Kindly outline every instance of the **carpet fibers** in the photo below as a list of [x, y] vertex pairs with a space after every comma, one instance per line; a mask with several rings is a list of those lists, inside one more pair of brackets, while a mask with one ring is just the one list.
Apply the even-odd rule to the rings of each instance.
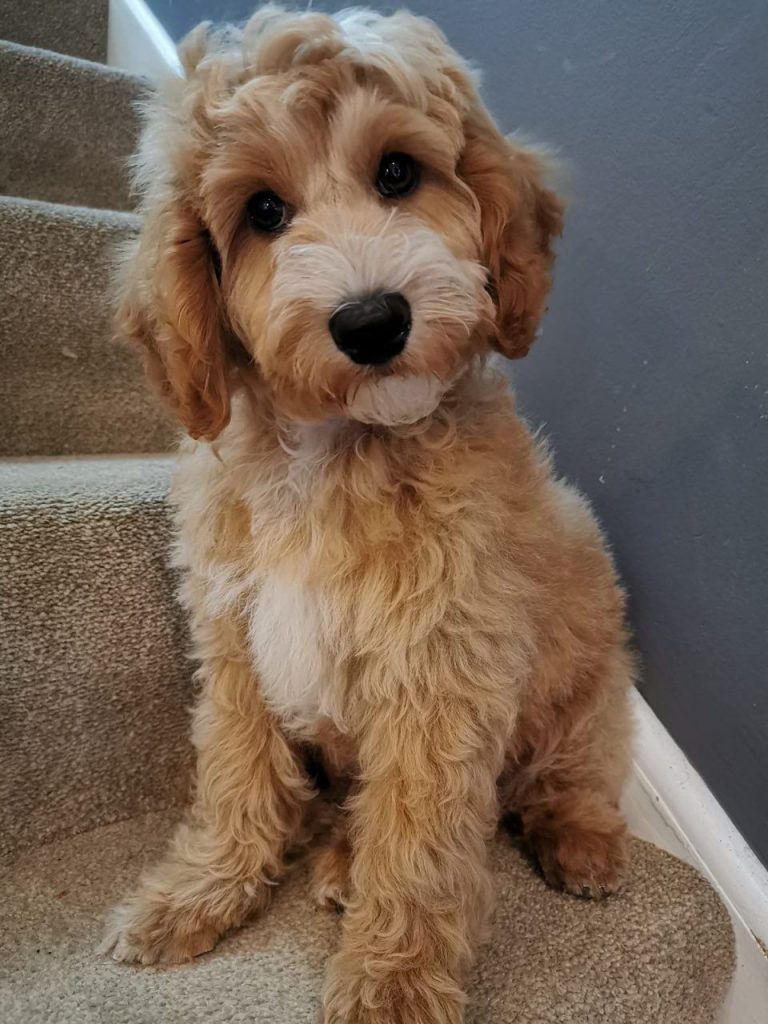
[[115, 247], [137, 232], [140, 218], [127, 213], [0, 196], [0, 258], [4, 270], [0, 279], [0, 350], [3, 365], [0, 375], [0, 454], [13, 456], [58, 454], [62, 455], [167, 451], [171, 447], [175, 432], [148, 392], [138, 358], [124, 343], [115, 340], [107, 297]]
[[[6, 922], [0, 970], [4, 976], [0, 993], [6, 1024], [242, 1024], [310, 1024], [318, 1018], [324, 964], [339, 939], [339, 917], [313, 905], [305, 862], [298, 864], [276, 892], [270, 908], [259, 920], [225, 938], [213, 952], [178, 968], [142, 968], [117, 964], [95, 952], [106, 910], [133, 885], [141, 868], [160, 853], [171, 824], [167, 815], [152, 814], [26, 853], [0, 882], [0, 916]], [[728, 915], [709, 886], [692, 868], [640, 841], [634, 841], [631, 879], [625, 894], [595, 904], [551, 891], [503, 833], [491, 845], [498, 904], [491, 939], [480, 958], [470, 986], [469, 1024], [714, 1024], [732, 972], [732, 938]]]

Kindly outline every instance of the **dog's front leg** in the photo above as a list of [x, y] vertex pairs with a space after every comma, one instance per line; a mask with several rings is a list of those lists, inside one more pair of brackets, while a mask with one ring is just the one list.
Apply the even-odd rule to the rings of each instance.
[[245, 658], [232, 652], [203, 662], [205, 689], [196, 711], [195, 740], [198, 750], [196, 795], [188, 820], [177, 829], [166, 858], [143, 876], [136, 894], [115, 910], [101, 950], [122, 961], [146, 963], [180, 963], [212, 948], [219, 936], [265, 904], [272, 884], [281, 871], [283, 854], [300, 827], [304, 802], [312, 795], [306, 776], [282, 733], [260, 698], [256, 680]]
[[351, 803], [351, 891], [345, 915], [341, 950], [332, 960], [325, 998], [325, 1024], [458, 1024], [463, 1018], [464, 996], [461, 984], [486, 917], [491, 889], [486, 863], [486, 845], [496, 823], [496, 777], [501, 763], [502, 729], [493, 725], [474, 701], [444, 697], [417, 711], [406, 698], [379, 709], [366, 726], [360, 749], [361, 786]]

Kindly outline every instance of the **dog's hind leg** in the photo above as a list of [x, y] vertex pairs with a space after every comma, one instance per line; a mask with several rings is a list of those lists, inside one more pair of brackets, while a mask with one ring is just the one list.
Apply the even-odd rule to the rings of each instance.
[[525, 716], [521, 716], [518, 748], [505, 771], [501, 787], [501, 812], [514, 812], [521, 824], [524, 840], [535, 855], [548, 883], [577, 896], [599, 899], [621, 888], [627, 868], [627, 828], [618, 804], [627, 773], [630, 754], [630, 733], [628, 697], [630, 667], [624, 653], [619, 650], [606, 671], [614, 675], [597, 683], [592, 700], [558, 708], [550, 723], [526, 728]]
[[317, 903], [322, 907], [339, 911], [343, 910], [347, 900], [351, 854], [346, 821], [336, 827], [330, 839], [315, 854], [312, 871], [314, 896]]
[[121, 961], [145, 963], [184, 961], [212, 949], [219, 936], [265, 904], [274, 881], [281, 873], [284, 854], [300, 832], [304, 806], [313, 792], [300, 761], [261, 700], [253, 673], [242, 653], [227, 650], [203, 662], [204, 693], [196, 711], [194, 738], [199, 752], [195, 800], [187, 821], [178, 828], [165, 859], [143, 876], [136, 894], [115, 910], [102, 949]]

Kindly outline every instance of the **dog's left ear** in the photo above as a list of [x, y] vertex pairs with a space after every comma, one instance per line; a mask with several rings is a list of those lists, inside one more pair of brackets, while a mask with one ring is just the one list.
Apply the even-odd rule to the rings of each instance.
[[493, 345], [510, 359], [525, 356], [535, 338], [539, 322], [545, 310], [554, 258], [553, 241], [562, 231], [564, 202], [544, 184], [545, 162], [542, 156], [502, 136], [488, 114], [478, 105], [468, 118], [465, 128], [465, 144], [459, 164], [459, 173], [473, 191], [479, 204], [484, 258], [489, 275], [488, 287], [496, 306]]

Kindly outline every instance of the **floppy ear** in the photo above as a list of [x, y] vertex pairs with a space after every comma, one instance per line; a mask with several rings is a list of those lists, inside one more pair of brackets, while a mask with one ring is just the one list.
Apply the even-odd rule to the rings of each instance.
[[215, 439], [230, 419], [229, 366], [225, 350], [226, 330], [218, 280], [218, 258], [204, 226], [189, 205], [177, 200], [156, 211], [146, 210], [144, 228], [136, 246], [125, 255], [117, 315], [118, 332], [143, 348], [147, 378], [189, 434], [195, 438]]
[[496, 305], [495, 335], [493, 342], [496, 348], [509, 358], [519, 358], [526, 355], [535, 337], [539, 321], [545, 310], [554, 258], [553, 239], [562, 232], [564, 204], [544, 183], [545, 162], [541, 156], [503, 137], [484, 110], [475, 108], [465, 127], [465, 144], [459, 165], [459, 173], [473, 190], [480, 207], [482, 241], [485, 263], [489, 273], [488, 287]]

